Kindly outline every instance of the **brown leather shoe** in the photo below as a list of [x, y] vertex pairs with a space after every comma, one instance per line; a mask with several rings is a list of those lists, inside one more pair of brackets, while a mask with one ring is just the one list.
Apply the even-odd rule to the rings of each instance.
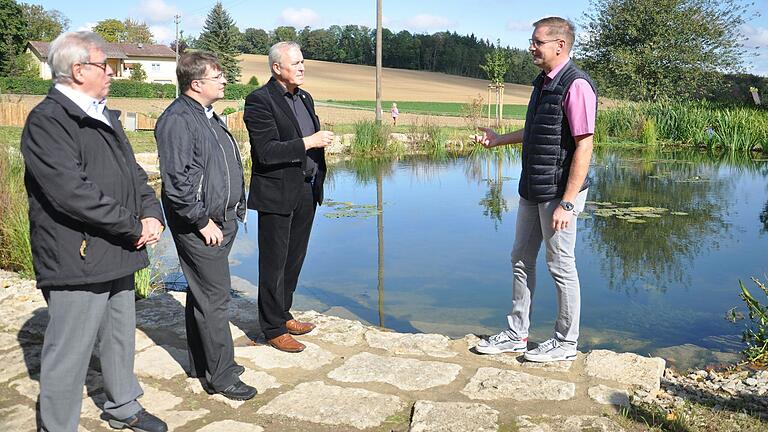
[[291, 335], [302, 335], [310, 332], [316, 327], [315, 324], [303, 322], [300, 322], [294, 319], [286, 321], [285, 325]]
[[281, 351], [293, 353], [297, 353], [302, 351], [305, 349], [305, 345], [297, 341], [296, 341], [290, 334], [286, 333], [267, 341], [267, 343], [273, 347]]

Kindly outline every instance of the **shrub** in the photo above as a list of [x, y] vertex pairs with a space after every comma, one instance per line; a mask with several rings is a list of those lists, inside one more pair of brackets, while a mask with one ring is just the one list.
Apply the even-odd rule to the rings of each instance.
[[42, 95], [47, 94], [52, 84], [52, 80], [47, 80], [36, 78], [0, 77], [0, 92], [4, 93], [17, 94]]
[[245, 99], [251, 92], [258, 88], [258, 86], [251, 85], [247, 84], [226, 84], [224, 95], [225, 93], [224, 99], [233, 100]]
[[[751, 325], [743, 333], [743, 341], [747, 343], [747, 347], [743, 352], [747, 360], [759, 365], [768, 365], [768, 303], [764, 304], [755, 298], [744, 285], [740, 280], [739, 283], [741, 290], [740, 297], [744, 300], [747, 305]], [[752, 277], [753, 281], [768, 299], [768, 287], [756, 278]]]
[[249, 85], [258, 87], [259, 86], [259, 82], [257, 77], [252, 75], [247, 84]]
[[166, 84], [138, 82], [126, 80], [114, 80], [111, 85], [109, 96], [114, 97], [139, 98], [163, 98], [165, 99], [174, 98], [176, 89], [174, 84]]
[[232, 107], [227, 107], [222, 110], [221, 115], [224, 116], [237, 112], [237, 109]]
[[138, 82], [143, 82], [147, 80], [147, 75], [140, 63], [135, 63], [131, 72], [129, 80], [133, 81]]

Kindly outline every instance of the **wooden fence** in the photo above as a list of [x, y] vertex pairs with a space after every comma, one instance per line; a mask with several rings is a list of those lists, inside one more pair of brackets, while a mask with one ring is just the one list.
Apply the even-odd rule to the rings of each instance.
[[23, 105], [18, 103], [11, 103], [4, 101], [0, 105], [0, 125], [7, 126], [17, 126], [21, 127], [24, 126], [26, 119], [30, 111], [30, 109]]

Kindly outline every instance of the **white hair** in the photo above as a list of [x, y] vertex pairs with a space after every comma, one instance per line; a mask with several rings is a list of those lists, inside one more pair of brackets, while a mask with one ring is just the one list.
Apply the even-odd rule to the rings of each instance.
[[301, 49], [300, 45], [296, 42], [292, 41], [284, 41], [273, 44], [270, 48], [268, 54], [268, 60], [270, 72], [274, 75], [274, 72], [271, 66], [276, 63], [281, 64], [282, 57], [282, 53], [287, 50], [292, 48]]
[[78, 31], [76, 32], [67, 32], [60, 35], [50, 44], [47, 60], [47, 62], [52, 72], [54, 82], [59, 83], [68, 83], [72, 82], [72, 66], [77, 63], [86, 63], [90, 61], [90, 49], [97, 49], [105, 53], [107, 49], [107, 45], [103, 38], [97, 34], [89, 31]]

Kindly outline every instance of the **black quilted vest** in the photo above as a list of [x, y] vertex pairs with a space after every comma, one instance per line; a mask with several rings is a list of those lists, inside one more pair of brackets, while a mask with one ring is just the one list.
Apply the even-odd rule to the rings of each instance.
[[[597, 95], [596, 87], [587, 74], [578, 68], [570, 60], [550, 82], [544, 85], [545, 75], [543, 71], [533, 82], [534, 87], [528, 107], [525, 126], [522, 153], [522, 171], [519, 184], [519, 195], [525, 199], [536, 202], [543, 202], [562, 197], [565, 192], [576, 142], [571, 134], [569, 123], [562, 106], [564, 98], [573, 81], [579, 78], [587, 80]], [[588, 175], [581, 189], [589, 188], [590, 180]]]

